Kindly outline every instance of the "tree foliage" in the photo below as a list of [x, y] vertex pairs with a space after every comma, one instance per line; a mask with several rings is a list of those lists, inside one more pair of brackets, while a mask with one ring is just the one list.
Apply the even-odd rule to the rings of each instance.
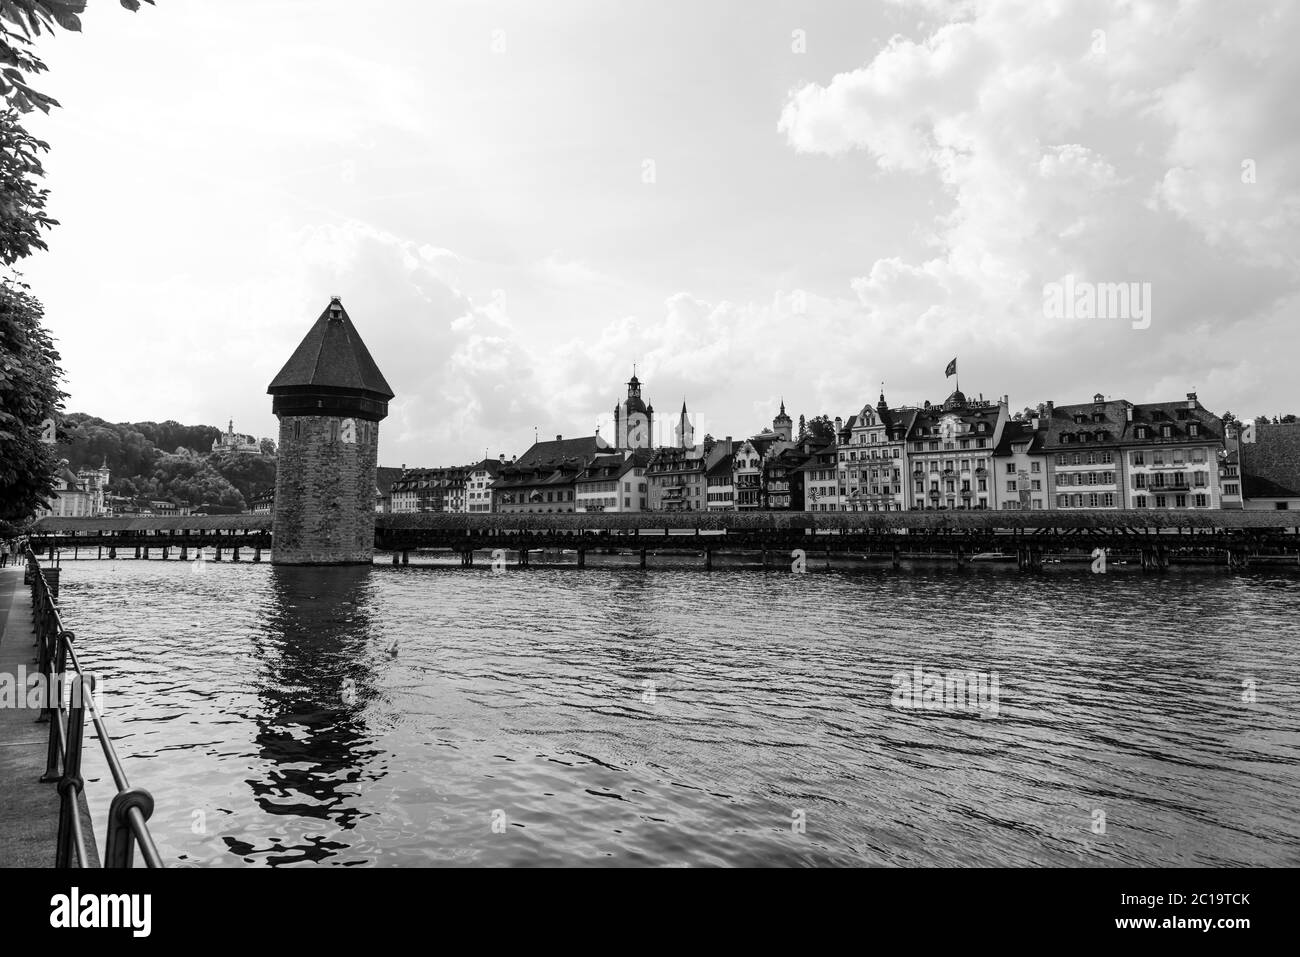
[[275, 455], [209, 451], [220, 430], [208, 425], [184, 425], [171, 419], [164, 422], [113, 423], [82, 413], [71, 413], [66, 420], [66, 428], [58, 448], [58, 457], [67, 459], [71, 469], [107, 467], [111, 472], [110, 493], [137, 499], [168, 501], [181, 505], [219, 504], [240, 507], [274, 487], [276, 463]]
[[809, 437], [822, 442], [833, 442], [837, 440], [833, 422], [829, 416], [824, 414], [813, 417], [807, 421], [807, 433]]
[[52, 494], [55, 459], [52, 445], [42, 441], [42, 423], [53, 419], [65, 396], [58, 387], [58, 354], [42, 322], [42, 306], [28, 291], [25, 285], [6, 278], [0, 281], [0, 519], [19, 520], [31, 515]]
[[[87, 0], [0, 0], [0, 175], [0, 264], [10, 267], [33, 252], [47, 248], [42, 234], [57, 223], [45, 213], [48, 191], [39, 184], [45, 172], [40, 158], [49, 150], [48, 145], [30, 134], [21, 123], [22, 115], [37, 109], [47, 113], [58, 101], [31, 86], [31, 81], [48, 69], [32, 48], [35, 39], [58, 28], [77, 32]], [[59, 388], [62, 372], [52, 339], [42, 324], [43, 311], [39, 302], [16, 276], [0, 278], [0, 521], [24, 521], [52, 495], [55, 458], [52, 445], [43, 440], [45, 422], [58, 418], [65, 395]], [[140, 8], [140, 0], [120, 0], [121, 5], [132, 12]]]

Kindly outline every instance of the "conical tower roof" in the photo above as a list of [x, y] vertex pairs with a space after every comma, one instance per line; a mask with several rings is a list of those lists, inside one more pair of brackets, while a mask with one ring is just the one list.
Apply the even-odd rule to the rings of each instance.
[[358, 414], [365, 418], [379, 419], [387, 415], [387, 403], [394, 395], [338, 298], [334, 297], [268, 387], [268, 393], [274, 396], [273, 411], [279, 414]]
[[385, 399], [393, 398], [394, 394], [355, 328], [339, 299], [335, 296], [267, 389], [272, 395], [284, 389], [299, 387], [320, 387], [370, 393]]

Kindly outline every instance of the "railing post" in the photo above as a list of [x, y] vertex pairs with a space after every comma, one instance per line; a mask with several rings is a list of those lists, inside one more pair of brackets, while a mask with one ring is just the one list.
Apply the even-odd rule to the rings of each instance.
[[110, 806], [106, 842], [106, 850], [103, 864], [104, 868], [131, 868], [133, 863], [135, 840], [130, 818], [132, 810], [139, 810], [146, 822], [152, 814], [154, 807], [153, 798], [147, 790], [136, 787], [119, 792], [114, 798]]
[[[85, 695], [94, 691], [94, 679], [78, 675], [73, 684], [67, 722], [67, 748], [63, 762], [63, 772], [57, 787], [60, 797], [60, 812], [56, 851], [55, 868], [71, 868], [77, 856], [73, 837], [78, 833], [77, 823], [74, 819], [79, 813], [79, 797], [84, 787], [84, 779], [81, 774], [81, 760], [85, 718]], [[56, 711], [55, 725], [60, 720]]]

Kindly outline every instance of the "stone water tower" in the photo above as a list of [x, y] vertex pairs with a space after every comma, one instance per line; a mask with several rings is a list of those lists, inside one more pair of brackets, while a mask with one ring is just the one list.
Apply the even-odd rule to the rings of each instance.
[[292, 565], [337, 564], [370, 564], [373, 554], [376, 495], [376, 468], [379, 422], [385, 417], [394, 394], [355, 329], [339, 298], [335, 296], [267, 389], [280, 424], [273, 520], [272, 563]]

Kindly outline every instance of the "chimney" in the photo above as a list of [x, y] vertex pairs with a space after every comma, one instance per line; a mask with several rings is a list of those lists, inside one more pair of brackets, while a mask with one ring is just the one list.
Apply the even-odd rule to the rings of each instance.
[[1038, 413], [1035, 413], [1031, 420], [1032, 424], [1032, 428], [1034, 431], [1038, 431], [1040, 427], [1040, 417]]
[[499, 463], [504, 464], [505, 462], [505, 457], [504, 453], [499, 453]]
[[1125, 408], [1126, 414], [1126, 422], [1132, 422], [1133, 418], [1133, 409], [1132, 405], [1126, 404]]
[[840, 432], [842, 431], [842, 417], [836, 416], [834, 420], [834, 426], [835, 434], [834, 439], [838, 441]]
[[556, 441], [562, 441], [562, 434], [557, 434], [556, 437]]
[[1053, 415], [1054, 411], [1054, 401], [1048, 400], [1045, 404], [1045, 415], [1049, 423]]
[[1197, 393], [1193, 391], [1186, 394], [1187, 402], [1186, 406], [1188, 410], [1195, 410], [1197, 406]]

